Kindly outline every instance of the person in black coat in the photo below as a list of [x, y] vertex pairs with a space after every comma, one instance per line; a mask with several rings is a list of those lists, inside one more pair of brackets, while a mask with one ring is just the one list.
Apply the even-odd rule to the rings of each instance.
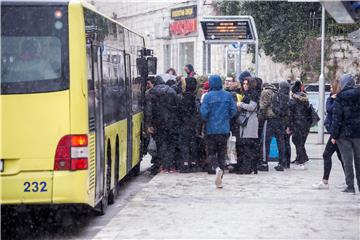
[[176, 127], [177, 115], [176, 117], [177, 99], [176, 92], [170, 87], [166, 85], [164, 81], [160, 76], [156, 76], [155, 81], [155, 86], [148, 92], [147, 101], [144, 112], [145, 116], [147, 133], [152, 134], [157, 146], [157, 155], [160, 159], [163, 172], [175, 172], [174, 153], [177, 140], [176, 137]]
[[294, 85], [291, 90], [292, 91], [289, 108], [290, 112], [290, 130], [292, 133], [292, 141], [296, 148], [296, 160], [293, 162], [297, 164], [297, 168], [301, 169], [305, 169], [304, 163], [310, 160], [306, 152], [305, 145], [306, 140], [310, 131], [311, 124], [309, 112], [309, 101], [307, 96], [302, 89], [302, 85], [300, 81], [296, 81]]
[[354, 183], [353, 162], [354, 162], [358, 187], [360, 192], [360, 88], [355, 86], [355, 82], [353, 76], [349, 74], [344, 74], [340, 80], [340, 87], [341, 91], [338, 93], [334, 103], [332, 124], [330, 132], [333, 144], [337, 144], [340, 150], [344, 163], [345, 177], [347, 188], [342, 192], [349, 193], [355, 193]]
[[178, 109], [180, 137], [180, 144], [181, 160], [180, 172], [185, 173], [199, 171], [199, 168], [196, 145], [196, 136], [197, 124], [199, 120], [198, 113], [197, 115], [196, 96], [197, 82], [195, 78], [191, 77], [185, 78], [186, 84], [186, 88], [182, 98], [179, 103]]

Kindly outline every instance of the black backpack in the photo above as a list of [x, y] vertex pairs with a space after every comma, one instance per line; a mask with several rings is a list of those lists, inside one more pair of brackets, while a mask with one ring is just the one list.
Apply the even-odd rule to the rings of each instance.
[[282, 116], [284, 112], [282, 112], [287, 110], [284, 110], [280, 98], [280, 93], [278, 91], [274, 91], [274, 93], [271, 100], [272, 100], [271, 105], [272, 110], [275, 115], [275, 116], [280, 117]]

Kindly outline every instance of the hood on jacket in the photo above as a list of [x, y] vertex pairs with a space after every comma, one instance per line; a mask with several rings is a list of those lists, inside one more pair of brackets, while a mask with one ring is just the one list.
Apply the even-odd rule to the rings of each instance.
[[269, 89], [275, 91], [277, 91], [277, 87], [273, 84], [270, 84], [268, 83], [263, 85], [264, 89]]
[[353, 76], [350, 74], [345, 74], [341, 76], [340, 81], [340, 87], [342, 91], [345, 87], [352, 87], [356, 84], [355, 83]]
[[155, 85], [151, 90], [151, 94], [153, 94], [158, 97], [171, 93], [173, 93], [176, 91], [169, 86], [165, 84], [158, 84], [160, 85]]
[[197, 87], [197, 83], [196, 79], [192, 77], [189, 77], [185, 79], [186, 83], [186, 91], [189, 92], [193, 92], [195, 91]]
[[249, 71], [245, 71], [241, 72], [238, 78], [239, 82], [242, 84], [245, 78], [247, 77], [251, 77], [251, 75]]
[[210, 86], [210, 90], [221, 90], [222, 88], [222, 81], [219, 75], [211, 75], [209, 79]]
[[291, 85], [287, 82], [289, 81], [281, 81], [279, 84], [279, 90], [280, 92], [288, 95], [290, 91]]
[[301, 102], [308, 102], [308, 97], [305, 93], [301, 92], [296, 92], [298, 93], [295, 93], [292, 95], [293, 99], [294, 99]]
[[161, 76], [157, 75], [155, 78], [155, 85], [154, 83], [155, 87], [157, 85], [165, 84], [165, 82]]

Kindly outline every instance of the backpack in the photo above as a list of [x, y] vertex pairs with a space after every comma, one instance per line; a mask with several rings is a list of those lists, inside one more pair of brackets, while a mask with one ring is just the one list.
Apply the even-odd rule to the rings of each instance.
[[271, 100], [271, 106], [272, 110], [275, 115], [275, 116], [280, 117], [283, 115], [284, 111], [280, 98], [280, 93], [278, 91], [274, 91], [274, 93]]

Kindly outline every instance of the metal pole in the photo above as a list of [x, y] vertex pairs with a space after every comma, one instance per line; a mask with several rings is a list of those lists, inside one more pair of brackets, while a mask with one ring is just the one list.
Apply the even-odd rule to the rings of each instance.
[[241, 72], [241, 50], [242, 44], [240, 42], [238, 43], [239, 51], [238, 66], [239, 69], [238, 74], [242, 73]]
[[255, 46], [255, 69], [256, 75], [258, 78], [259, 74], [259, 70], [258, 68], [259, 62], [259, 52], [258, 39], [256, 39]]
[[203, 74], [206, 75], [207, 75], [208, 69], [207, 71], [208, 62], [207, 64], [208, 58], [208, 54], [207, 43], [204, 42], [204, 50], [203, 65]]
[[325, 40], [325, 9], [323, 5], [322, 8], [322, 19], [321, 30], [322, 34], [321, 41], [321, 71], [319, 79], [319, 112], [320, 120], [318, 126], [318, 144], [324, 144], [324, 116], [325, 90], [324, 68], [324, 56], [325, 48], [324, 50]]
[[208, 69], [207, 73], [208, 75], [211, 74], [211, 44], [207, 44], [207, 65], [208, 63], [207, 69]]
[[228, 71], [228, 54], [229, 50], [228, 47], [225, 47], [225, 53], [224, 57], [225, 61], [225, 71], [227, 77]]

